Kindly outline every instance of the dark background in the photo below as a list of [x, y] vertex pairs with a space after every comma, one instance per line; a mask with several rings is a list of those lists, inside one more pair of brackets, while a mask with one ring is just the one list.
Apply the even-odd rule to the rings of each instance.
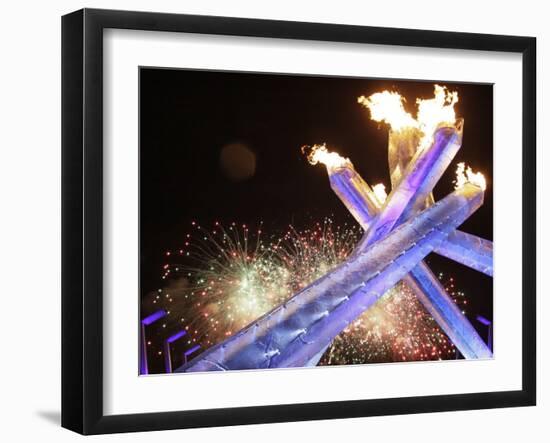
[[[140, 68], [140, 207], [141, 297], [162, 286], [160, 279], [165, 251], [180, 246], [191, 221], [196, 220], [206, 226], [216, 221], [255, 224], [263, 220], [264, 232], [279, 232], [291, 222], [299, 228], [330, 215], [336, 223], [353, 222], [352, 217], [330, 188], [324, 166], [310, 166], [300, 151], [301, 145], [326, 142], [329, 148], [350, 159], [357, 170], [371, 186], [383, 181], [389, 194], [390, 184], [387, 161], [387, 127], [370, 120], [369, 111], [357, 103], [357, 97], [387, 89], [396, 90], [407, 99], [406, 109], [415, 116], [417, 98], [432, 98], [434, 82], [459, 92], [459, 101], [455, 107], [458, 116], [465, 119], [462, 148], [434, 191], [437, 200], [453, 190], [456, 164], [463, 160], [475, 170], [483, 172], [488, 182], [484, 205], [460, 229], [493, 240], [492, 176], [493, 158], [493, 100], [492, 85], [454, 83], [432, 80], [424, 82], [334, 77], [305, 76]], [[452, 275], [456, 281], [456, 287], [466, 293], [469, 305], [468, 315], [473, 318], [479, 313], [492, 321], [492, 278], [431, 253], [427, 260], [433, 271]], [[248, 179], [240, 181], [230, 180], [220, 167], [221, 148], [232, 143], [242, 143], [256, 156], [256, 173]]]

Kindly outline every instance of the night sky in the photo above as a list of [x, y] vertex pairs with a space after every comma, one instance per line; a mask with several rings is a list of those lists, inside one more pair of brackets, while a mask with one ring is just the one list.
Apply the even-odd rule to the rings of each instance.
[[[196, 220], [205, 225], [215, 221], [253, 224], [262, 221], [264, 231], [282, 230], [290, 223], [300, 227], [329, 216], [337, 223], [354, 223], [352, 217], [330, 188], [325, 167], [309, 165], [300, 151], [302, 145], [326, 142], [329, 148], [350, 159], [357, 170], [369, 184], [384, 183], [389, 194], [390, 184], [387, 161], [387, 127], [371, 120], [368, 110], [357, 103], [357, 97], [388, 89], [397, 91], [407, 99], [406, 109], [415, 116], [415, 98], [432, 98], [434, 82], [459, 92], [456, 115], [465, 119], [462, 148], [434, 191], [437, 200], [453, 190], [456, 162], [465, 161], [475, 171], [482, 171], [488, 182], [484, 205], [459, 229], [493, 240], [492, 176], [493, 160], [493, 85], [452, 83], [436, 80], [420, 82], [355, 78], [284, 75], [140, 68], [140, 204], [141, 298], [161, 286], [160, 276], [165, 251], [179, 246], [191, 221]], [[456, 279], [457, 284], [468, 296], [468, 314], [474, 317], [480, 314], [492, 320], [492, 279], [432, 253], [426, 260], [434, 272], [451, 273]], [[141, 315], [147, 315], [150, 311], [144, 308]]]

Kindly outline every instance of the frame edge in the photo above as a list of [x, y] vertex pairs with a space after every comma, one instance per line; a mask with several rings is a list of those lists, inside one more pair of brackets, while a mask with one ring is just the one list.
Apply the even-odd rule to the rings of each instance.
[[[536, 405], [536, 302], [535, 265], [536, 232], [526, 229], [536, 227], [535, 208], [536, 176], [536, 38], [366, 27], [362, 26], [306, 23], [267, 20], [90, 9], [85, 9], [63, 16], [62, 24], [62, 336], [62, 427], [84, 434], [94, 434], [297, 421], [358, 417]], [[395, 31], [408, 35], [407, 46], [435, 47], [516, 52], [523, 53], [523, 182], [524, 186], [523, 217], [523, 371], [522, 390], [492, 393], [486, 393], [290, 405], [268, 405], [257, 408], [234, 408], [229, 415], [226, 409], [169, 412], [108, 416], [103, 416], [102, 327], [102, 129], [102, 30], [108, 28], [160, 30], [281, 38], [383, 44], [396, 44]]]
[[537, 286], [536, 281], [537, 251], [537, 208], [536, 204], [537, 194], [537, 177], [536, 162], [537, 152], [536, 129], [536, 37], [526, 38], [524, 49], [522, 53], [522, 74], [523, 78], [522, 91], [523, 95], [522, 136], [522, 180], [523, 194], [522, 217], [523, 232], [522, 289], [522, 389], [527, 397], [528, 405], [536, 406], [537, 367], [536, 320]]
[[62, 313], [62, 336], [61, 343], [62, 357], [61, 410], [61, 426], [79, 433], [84, 431], [83, 415], [84, 409], [83, 384], [83, 323], [84, 319], [83, 304], [83, 231], [84, 224], [82, 195], [83, 191], [83, 130], [84, 118], [83, 111], [84, 103], [83, 99], [84, 73], [83, 65], [84, 15], [82, 9], [62, 17], [61, 47], [62, 63], [61, 95], [62, 109], [61, 113], [62, 125], [61, 137], [62, 143]]

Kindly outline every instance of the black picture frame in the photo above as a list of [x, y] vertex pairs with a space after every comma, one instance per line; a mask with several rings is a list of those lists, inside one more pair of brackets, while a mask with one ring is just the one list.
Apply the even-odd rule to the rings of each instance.
[[[536, 38], [526, 37], [386, 28], [158, 13], [83, 9], [64, 16], [62, 20], [62, 426], [83, 434], [94, 434], [341, 418], [536, 405], [536, 79]], [[522, 289], [522, 390], [512, 391], [331, 402], [119, 415], [103, 415], [103, 301], [102, 296], [103, 270], [103, 111], [103, 30], [108, 28], [307, 40], [508, 52], [522, 54], [523, 84], [522, 89], [522, 178], [523, 192], [522, 215], [523, 226]]]

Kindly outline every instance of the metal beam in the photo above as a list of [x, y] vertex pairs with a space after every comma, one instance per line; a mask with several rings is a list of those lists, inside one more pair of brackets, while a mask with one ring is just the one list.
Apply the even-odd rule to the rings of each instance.
[[483, 203], [483, 190], [468, 183], [414, 218], [393, 231], [389, 235], [354, 255], [333, 270], [314, 282], [287, 301], [242, 330], [238, 334], [211, 348], [176, 371], [183, 372], [304, 366], [335, 338], [342, 330], [382, 296], [384, 292], [400, 280]]

